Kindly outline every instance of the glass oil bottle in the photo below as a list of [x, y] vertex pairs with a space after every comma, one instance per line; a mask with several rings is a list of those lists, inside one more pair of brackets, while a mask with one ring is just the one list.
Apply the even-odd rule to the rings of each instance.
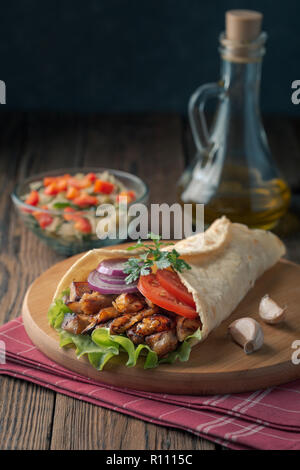
[[[245, 10], [233, 10], [226, 13], [226, 32], [220, 35], [221, 75], [219, 82], [203, 85], [191, 96], [189, 104], [189, 118], [197, 153], [193, 163], [186, 169], [179, 182], [179, 198], [181, 203], [192, 203], [195, 210], [195, 203], [204, 203], [205, 224], [209, 224], [222, 215], [226, 215], [233, 222], [245, 223], [252, 228], [272, 228], [286, 211], [290, 201], [290, 191], [286, 183], [279, 174], [271, 154], [260, 116], [259, 103], [259, 94], [262, 58], [265, 51], [266, 33], [261, 32], [262, 13]], [[208, 131], [204, 109], [205, 104], [209, 98], [217, 98], [218, 103], [213, 122]], [[193, 213], [195, 218], [196, 209]]]

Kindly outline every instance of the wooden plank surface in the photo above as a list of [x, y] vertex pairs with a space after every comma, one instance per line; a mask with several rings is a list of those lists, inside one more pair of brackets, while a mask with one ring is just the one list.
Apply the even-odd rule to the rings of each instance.
[[[0, 321], [3, 323], [20, 315], [23, 296], [29, 284], [58, 257], [42, 247], [21, 224], [13, 210], [10, 198], [10, 194], [15, 184], [25, 145], [26, 119], [24, 115], [0, 114], [1, 135], [0, 148], [0, 181], [1, 185], [0, 200], [0, 231], [1, 235], [0, 276]], [[52, 422], [55, 399], [54, 393], [31, 384], [22, 381], [0, 376], [0, 449], [15, 449], [48, 448], [50, 444]]]
[[[102, 450], [141, 450], [145, 449], [154, 450], [199, 450], [203, 449], [213, 450], [216, 446], [208, 441], [191, 435], [189, 433], [161, 426], [157, 426], [122, 414], [92, 405], [64, 396], [57, 395], [61, 398], [56, 405], [53, 430], [61, 430], [61, 432], [53, 432], [51, 444], [51, 449], [56, 450], [68, 449], [85, 450], [93, 449]], [[77, 432], [75, 435], [74, 428]]]
[[[188, 126], [176, 114], [125, 116], [110, 116], [43, 113], [0, 113], [0, 156], [0, 322], [3, 323], [19, 315], [24, 292], [32, 280], [53, 264], [62, 258], [44, 245], [30, 232], [23, 227], [12, 208], [10, 193], [16, 182], [28, 175], [60, 167], [71, 167], [83, 165], [109, 166], [134, 172], [146, 180], [152, 189], [150, 197], [151, 202], [175, 201], [175, 183], [185, 164], [193, 153]], [[58, 394], [29, 383], [0, 375], [0, 449], [188, 449], [215, 449], [216, 445], [187, 433], [153, 425]], [[300, 263], [300, 245], [299, 198], [300, 192], [299, 169], [300, 143], [299, 138], [300, 120], [273, 117], [265, 120], [272, 150], [282, 172], [294, 189], [293, 210], [279, 226], [288, 247], [288, 259]]]

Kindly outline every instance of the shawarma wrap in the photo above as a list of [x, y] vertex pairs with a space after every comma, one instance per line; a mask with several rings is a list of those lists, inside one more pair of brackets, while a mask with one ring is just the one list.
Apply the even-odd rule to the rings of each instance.
[[[253, 230], [244, 225], [230, 222], [226, 217], [219, 218], [203, 233], [194, 235], [171, 246], [163, 248], [163, 250], [171, 250], [175, 248], [182, 258], [190, 265], [191, 269], [177, 273], [182, 283], [192, 295], [201, 323], [201, 329], [177, 347], [185, 350], [183, 355], [171, 353], [170, 361], [163, 357], [163, 362], [172, 362], [176, 359], [186, 360], [189, 355], [187, 344], [190, 346], [205, 339], [211, 331], [230, 315], [254, 284], [257, 279], [268, 269], [278, 262], [285, 252], [285, 247], [279, 238], [271, 232], [257, 229]], [[81, 257], [65, 274], [57, 287], [54, 297], [54, 305], [61, 301], [61, 297], [73, 281], [86, 281], [89, 274], [102, 260], [110, 258], [127, 258], [139, 255], [139, 250], [131, 251], [117, 249], [113, 250], [101, 249], [96, 249], [90, 251]], [[66, 339], [60, 342], [63, 346], [72, 342]], [[84, 351], [79, 346], [80, 354]], [[55, 324], [59, 329], [59, 321]], [[148, 352], [152, 348], [147, 348]]]

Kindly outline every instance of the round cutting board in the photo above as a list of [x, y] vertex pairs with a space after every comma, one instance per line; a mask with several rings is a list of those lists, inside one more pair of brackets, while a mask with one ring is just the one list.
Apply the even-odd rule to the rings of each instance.
[[[73, 348], [63, 349], [59, 347], [58, 333], [48, 325], [47, 312], [57, 285], [60, 279], [66, 271], [81, 255], [77, 255], [56, 264], [41, 275], [28, 289], [23, 305], [23, 318], [26, 331], [33, 342], [44, 354], [64, 367], [105, 384], [145, 391], [179, 394], [218, 394], [251, 391], [285, 383], [300, 377], [300, 365], [292, 364], [292, 343], [296, 340], [300, 340], [300, 266], [283, 260], [269, 270], [262, 276], [228, 319], [223, 322], [206, 340], [193, 348], [189, 361], [184, 363], [178, 362], [172, 365], [161, 365], [155, 369], [144, 370], [142, 360], [133, 368], [124, 367], [125, 354], [110, 361], [103, 371], [98, 371], [90, 365], [86, 358], [77, 359]], [[288, 310], [287, 319], [283, 324], [276, 326], [265, 325], [261, 322], [265, 337], [264, 345], [259, 351], [247, 356], [243, 350], [228, 337], [227, 327], [235, 319], [245, 316], [251, 316], [259, 320], [257, 312], [260, 299], [267, 293], [281, 306], [286, 305]]]

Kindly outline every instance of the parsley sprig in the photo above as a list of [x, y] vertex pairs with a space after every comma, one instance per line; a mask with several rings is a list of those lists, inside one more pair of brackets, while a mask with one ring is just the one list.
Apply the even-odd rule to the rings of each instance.
[[158, 269], [164, 269], [171, 266], [176, 271], [182, 272], [183, 270], [192, 268], [182, 259], [180, 259], [179, 253], [174, 249], [170, 251], [161, 251], [162, 246], [170, 245], [170, 243], [165, 243], [160, 241], [161, 237], [158, 235], [150, 233], [147, 238], [153, 240], [151, 244], [143, 242], [139, 239], [136, 245], [127, 248], [128, 252], [137, 249], [143, 249], [140, 255], [134, 258], [129, 258], [125, 265], [124, 272], [129, 275], [125, 279], [126, 284], [129, 284], [139, 279], [140, 275], [144, 276], [150, 274], [152, 266], [156, 265]]

